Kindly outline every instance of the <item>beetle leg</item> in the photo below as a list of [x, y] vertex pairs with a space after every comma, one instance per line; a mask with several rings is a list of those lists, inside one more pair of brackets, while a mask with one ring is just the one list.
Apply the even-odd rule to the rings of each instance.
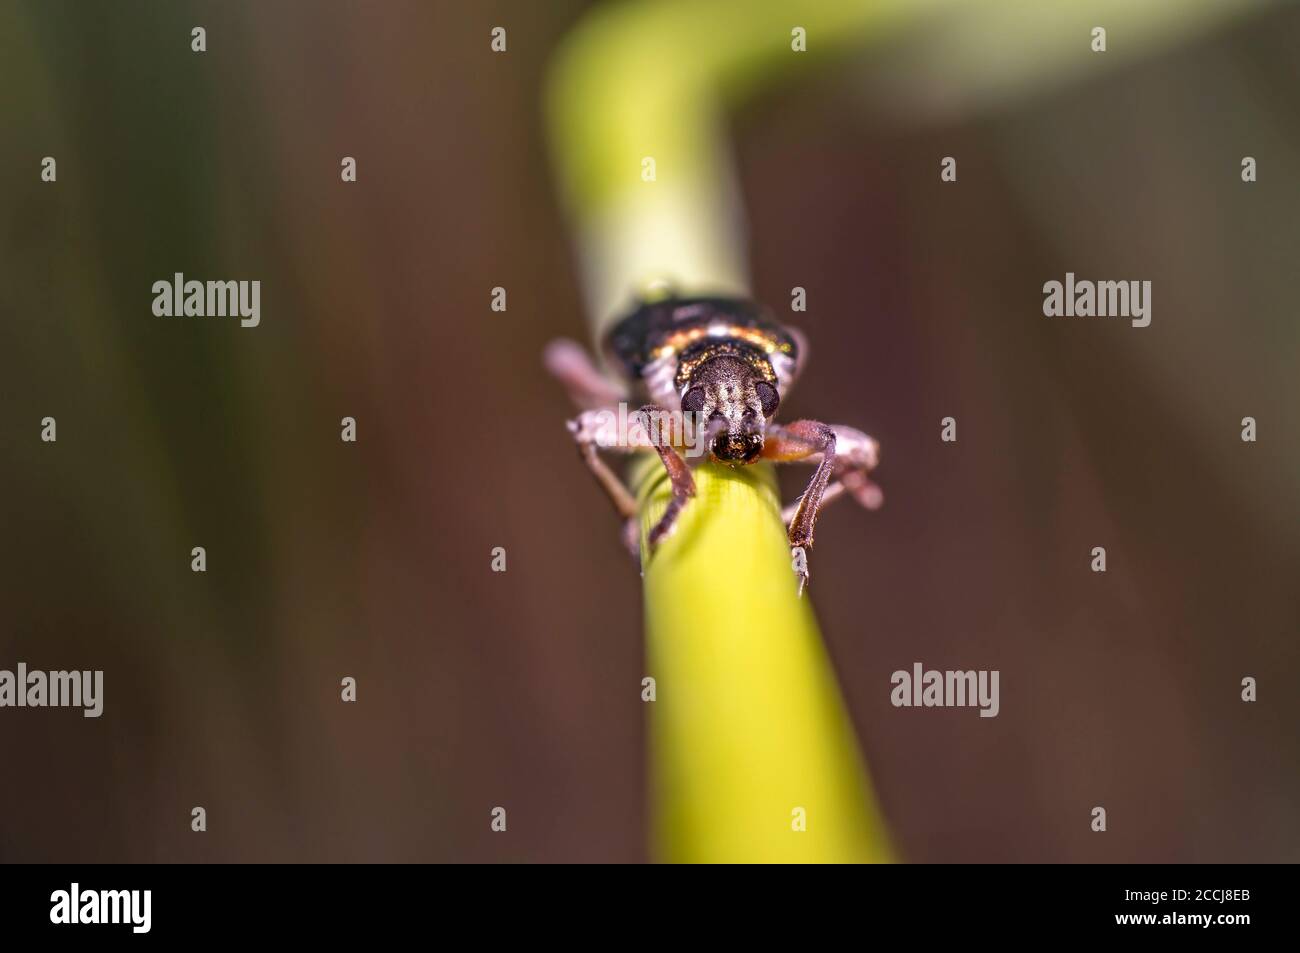
[[[862, 470], [845, 470], [841, 473], [838, 465], [835, 471], [841, 475], [829, 482], [822, 496], [821, 505], [822, 510], [830, 503], [848, 493], [865, 508], [871, 510], [879, 509], [883, 504], [883, 493], [878, 485], [869, 479]], [[782, 509], [782, 521], [788, 528], [799, 505], [801, 497]]]
[[[623, 520], [623, 542], [639, 565], [640, 556], [637, 523], [637, 505], [634, 497], [622, 481], [599, 456], [596, 434], [605, 419], [601, 412], [590, 410], [567, 422], [568, 429], [578, 446], [581, 457], [611, 501], [617, 513]], [[610, 447], [614, 449], [630, 452], [637, 448], [631, 447]]]
[[818, 454], [817, 468], [808, 486], [798, 501], [789, 529], [791, 547], [810, 547], [813, 541], [813, 530], [820, 506], [836, 461], [836, 435], [833, 429], [816, 421], [800, 420], [786, 425], [769, 427], [764, 444], [763, 457], [778, 461], [801, 460]]
[[[677, 519], [687, 502], [696, 492], [693, 477], [687, 464], [671, 443], [663, 439], [653, 439], [656, 435], [651, 434], [651, 444], [658, 454], [669, 476], [672, 496], [662, 516], [649, 533], [648, 542], [652, 548], [674, 529]], [[667, 414], [663, 408], [653, 404], [640, 407], [641, 414]]]
[[[792, 504], [783, 510], [782, 517], [787, 526], [792, 550], [812, 547], [814, 522], [822, 507], [848, 492], [866, 508], [877, 509], [884, 500], [879, 489], [866, 475], [878, 463], [878, 446], [876, 441], [860, 431], [840, 426], [832, 427], [815, 421], [803, 420], [786, 425], [768, 426], [762, 457], [778, 462], [804, 461], [817, 464], [817, 468], [805, 492]], [[800, 573], [800, 593], [809, 578], [806, 571]]]
[[560, 338], [550, 342], [544, 350], [543, 361], [549, 372], [560, 381], [576, 406], [582, 410], [593, 410], [616, 403], [627, 396], [626, 392], [599, 371], [584, 348], [572, 339]]
[[[623, 539], [628, 550], [639, 563], [640, 555], [637, 502], [632, 493], [599, 455], [598, 450], [602, 448], [596, 437], [610, 421], [610, 411], [587, 410], [581, 413], [567, 424], [584, 461], [613, 504], [617, 513], [624, 521]], [[670, 533], [687, 501], [696, 494], [694, 481], [686, 462], [667, 439], [658, 440], [648, 426], [633, 415], [629, 417], [628, 445], [611, 445], [603, 448], [624, 452], [632, 452], [650, 447], [658, 454], [669, 476], [672, 496], [664, 513], [649, 533], [649, 543], [653, 547]], [[656, 405], [646, 405], [638, 412], [644, 414], [666, 414], [663, 408]]]

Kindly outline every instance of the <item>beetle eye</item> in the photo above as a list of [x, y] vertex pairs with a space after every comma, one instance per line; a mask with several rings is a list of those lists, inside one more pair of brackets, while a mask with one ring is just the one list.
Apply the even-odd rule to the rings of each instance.
[[696, 385], [688, 389], [681, 399], [681, 409], [686, 412], [698, 413], [702, 411], [705, 400], [704, 387]]
[[770, 417], [774, 415], [779, 405], [779, 395], [775, 387], [766, 381], [760, 381], [755, 384], [755, 390], [760, 400], [762, 410], [764, 417]]

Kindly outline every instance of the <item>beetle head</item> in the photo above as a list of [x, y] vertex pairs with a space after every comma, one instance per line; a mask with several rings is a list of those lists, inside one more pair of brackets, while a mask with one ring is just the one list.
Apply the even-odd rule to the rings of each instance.
[[715, 460], [733, 466], [753, 463], [763, 450], [766, 421], [775, 414], [779, 401], [777, 389], [748, 362], [732, 355], [722, 355], [703, 362], [691, 374], [681, 397], [682, 410], [696, 414], [696, 419], [705, 425], [710, 454]]

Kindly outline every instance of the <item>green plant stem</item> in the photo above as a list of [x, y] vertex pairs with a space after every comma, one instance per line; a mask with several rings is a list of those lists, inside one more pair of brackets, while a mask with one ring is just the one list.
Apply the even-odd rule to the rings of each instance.
[[772, 470], [766, 463], [736, 470], [711, 463], [695, 468], [697, 497], [685, 508], [675, 532], [650, 554], [643, 540], [669, 500], [668, 483], [656, 458], [642, 463], [634, 474], [642, 509], [645, 610], [649, 671], [656, 679], [656, 700], [651, 707], [652, 799], [655, 854], [662, 860], [711, 862], [786, 861], [848, 862], [889, 860], [888, 841], [809, 601], [798, 598]]
[[[798, 598], [772, 472], [766, 464], [735, 471], [706, 464], [695, 471], [698, 496], [685, 510], [677, 530], [654, 554], [644, 553], [648, 665], [657, 682], [657, 700], [650, 706], [655, 857], [683, 861], [864, 861], [889, 859], [887, 840], [810, 605]], [[551, 138], [564, 201], [576, 229], [584, 287], [596, 336], [651, 283], [665, 280], [684, 291], [749, 293], [736, 185], [726, 142], [724, 110], [759, 83], [801, 63], [791, 46], [791, 28], [801, 25], [825, 53], [901, 5], [825, 0], [793, 11], [775, 0], [667, 0], [602, 6], [576, 29], [554, 64], [547, 95]], [[644, 526], [658, 518], [668, 497], [661, 464], [651, 455], [634, 474]]]

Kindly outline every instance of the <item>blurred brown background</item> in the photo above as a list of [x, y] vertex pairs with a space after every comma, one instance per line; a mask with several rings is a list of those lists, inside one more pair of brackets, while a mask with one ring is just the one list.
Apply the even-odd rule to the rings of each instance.
[[[611, 515], [562, 428], [570, 407], [539, 365], [546, 340], [585, 329], [569, 240], [553, 192], [538, 103], [546, 61], [585, 3], [38, 3], [0, 6], [1, 260], [0, 668], [104, 669], [105, 712], [0, 709], [0, 860], [636, 861], [646, 858], [640, 592]], [[819, 529], [813, 600], [903, 857], [917, 861], [1298, 861], [1300, 654], [1295, 268], [1300, 200], [1300, 11], [1287, 7], [1234, 21], [1193, 44], [998, 107], [928, 121], [879, 105], [865, 62], [819, 66], [745, 108], [734, 123], [759, 298], [785, 313], [793, 285], [807, 288], [813, 360], [786, 412], [861, 426], [882, 440], [886, 507], [877, 515], [837, 505]], [[1001, 670], [1001, 714], [891, 708], [889, 674], [912, 665]], [[1042, 317], [1042, 284], [1065, 275], [1153, 281], [1153, 323]], [[261, 279], [263, 322], [154, 318], [150, 285], [179, 271], [194, 279]], [[958, 184], [938, 182], [943, 155], [959, 157]], [[509, 54], [489, 53], [493, 25], [509, 28]], [[958, 444], [939, 442], [940, 418], [958, 418]], [[1241, 156], [1258, 157], [1260, 181], [1240, 182]], [[488, 831], [494, 805], [508, 808], [508, 835]], [[357, 417], [358, 443], [339, 442], [341, 416]], [[343, 155], [358, 158], [358, 183], [338, 181]], [[38, 180], [44, 155], [58, 157], [58, 184]], [[491, 547], [507, 547], [509, 572], [489, 572]], [[342, 676], [358, 678], [358, 703], [338, 700]], [[1094, 545], [1107, 547], [1108, 573], [1088, 571]], [[208, 29], [208, 53], [190, 53], [193, 25]], [[1109, 831], [1089, 831], [1092, 806], [1107, 807]], [[489, 311], [492, 287], [508, 288], [509, 311]], [[38, 440], [45, 415], [58, 418], [58, 443]], [[1258, 443], [1239, 440], [1244, 415], [1259, 420]], [[194, 545], [207, 547], [208, 573], [189, 571]], [[192, 806], [208, 809], [208, 832], [190, 832]], [[1239, 700], [1245, 675], [1259, 679], [1258, 703]]]

